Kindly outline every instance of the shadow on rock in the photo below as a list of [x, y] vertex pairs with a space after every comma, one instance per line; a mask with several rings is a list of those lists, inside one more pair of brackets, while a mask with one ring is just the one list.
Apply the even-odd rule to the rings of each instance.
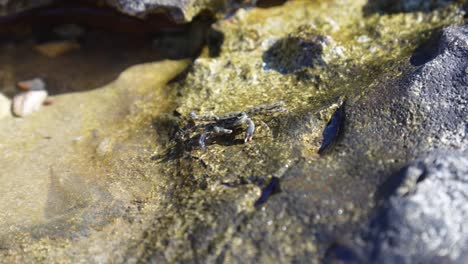
[[428, 40], [417, 47], [413, 52], [413, 53], [410, 58], [410, 63], [414, 66], [419, 66], [424, 64], [430, 61], [436, 57], [439, 53], [439, 44], [442, 33], [441, 31], [436, 31], [438, 32], [433, 33]]

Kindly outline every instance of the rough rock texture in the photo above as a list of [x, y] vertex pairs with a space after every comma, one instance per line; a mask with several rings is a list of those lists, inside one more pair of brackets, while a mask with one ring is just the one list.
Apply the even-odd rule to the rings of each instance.
[[364, 231], [360, 240], [356, 240], [350, 248], [339, 246], [332, 249], [329, 253], [328, 262], [333, 263], [340, 261], [350, 263], [466, 263], [468, 259], [468, 227], [465, 222], [468, 217], [468, 151], [462, 152], [456, 151], [448, 152], [440, 151], [420, 160], [412, 162], [389, 180], [400, 182], [398, 186], [390, 197], [379, 210], [371, 222], [368, 230]]
[[468, 77], [467, 72], [468, 62], [466, 58], [468, 54], [468, 26], [459, 27], [451, 27], [444, 29], [438, 42], [438, 47], [432, 55], [433, 59], [418, 67], [407, 66], [402, 76], [392, 80], [385, 80], [373, 91], [357, 105], [355, 109], [349, 113], [349, 125], [347, 134], [351, 142], [354, 140], [358, 142], [368, 144], [367, 152], [379, 156], [383, 155], [389, 157], [408, 159], [413, 160], [434, 148], [466, 149], [468, 145], [466, 126], [468, 122], [468, 110], [466, 106], [468, 102]]
[[[57, 103], [25, 119], [6, 119], [0, 123], [0, 149], [6, 158], [0, 160], [0, 191], [6, 198], [0, 202], [0, 254], [4, 262], [167, 262], [286, 263], [297, 262], [320, 263], [328, 247], [346, 232], [357, 231], [373, 211], [377, 187], [399, 168], [435, 147], [451, 149], [466, 148], [466, 139], [458, 129], [466, 123], [464, 83], [465, 29], [453, 26], [443, 32], [436, 53], [420, 60], [417, 66], [409, 62], [412, 52], [440, 29], [465, 22], [458, 4], [425, 13], [363, 16], [364, 0], [351, 1], [293, 1], [271, 9], [241, 9], [215, 24], [211, 51], [206, 50], [175, 80], [174, 75], [182, 71], [187, 62], [164, 62], [138, 66], [126, 71], [116, 82], [95, 91], [57, 96]], [[188, 114], [222, 114], [280, 100], [285, 101], [286, 111], [255, 116], [257, 129], [252, 142], [243, 142], [245, 127], [225, 136], [213, 137], [204, 150], [198, 147], [199, 134], [187, 140], [176, 137], [192, 124]], [[324, 127], [336, 109], [344, 109], [339, 120], [342, 131], [322, 155], [318, 155]], [[339, 105], [343, 96], [347, 98], [344, 108]]]
[[[217, 0], [135, 0], [106, 0], [105, 2], [110, 6], [115, 8], [124, 14], [133, 16], [144, 17], [147, 15], [155, 13], [166, 13], [175, 21], [180, 23], [189, 22], [197, 15], [204, 11], [208, 11], [214, 13], [229, 8], [234, 8], [240, 4], [235, 1]], [[35, 0], [31, 1], [25, 0], [4, 0], [0, 2], [0, 16], [6, 16], [29, 10], [34, 8], [46, 6], [50, 4], [59, 2], [61, 1], [47, 0]]]
[[411, 164], [404, 169], [398, 176], [403, 178], [403, 182], [386, 204], [379, 215], [374, 221], [375, 226], [371, 227], [369, 246], [370, 260], [377, 263], [413, 263], [417, 262], [434, 263], [468, 263], [468, 227], [466, 223], [468, 216], [468, 150], [463, 153], [452, 152], [446, 153], [442, 152]]
[[[355, 241], [349, 243], [332, 247], [328, 253], [330, 263], [413, 263], [417, 262], [434, 263], [465, 263], [468, 257], [466, 249], [468, 241], [466, 225], [468, 196], [466, 186], [468, 171], [468, 139], [467, 135], [468, 113], [468, 75], [466, 71], [468, 64], [468, 26], [444, 28], [437, 42], [437, 48], [426, 63], [410, 71], [398, 81], [385, 83], [358, 104], [349, 117], [348, 134], [344, 137], [361, 142], [368, 142], [371, 155], [389, 156], [396, 160], [407, 159], [417, 159], [418, 156], [433, 152], [433, 149], [451, 149], [451, 151], [442, 151], [409, 165], [398, 174], [391, 177], [381, 187], [376, 198], [384, 200], [384, 206], [361, 235], [363, 240], [348, 239]], [[358, 117], [377, 104], [376, 108], [369, 113], [365, 119]], [[384, 135], [378, 144], [374, 143], [378, 139], [372, 135]], [[367, 135], [364, 139], [358, 135]], [[377, 93], [382, 99], [376, 98]]]
[[221, 0], [164, 0], [107, 0], [108, 4], [115, 7], [125, 14], [137, 16], [144, 16], [148, 14], [159, 12], [167, 12], [176, 22], [186, 22], [191, 21], [191, 19], [202, 11], [208, 10], [214, 13], [224, 7], [225, 2]]

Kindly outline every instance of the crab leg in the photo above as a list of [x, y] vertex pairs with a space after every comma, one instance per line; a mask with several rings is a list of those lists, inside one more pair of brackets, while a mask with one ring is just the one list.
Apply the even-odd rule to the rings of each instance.
[[260, 112], [267, 113], [271, 113], [275, 112], [284, 111], [285, 110], [283, 106], [284, 106], [284, 102], [283, 101], [279, 101], [271, 104], [267, 104], [256, 106], [258, 107], [253, 107], [247, 110], [248, 115], [249, 114], [260, 113]]
[[212, 116], [208, 115], [200, 116], [199, 117], [196, 113], [192, 112], [190, 114], [191, 119], [197, 121], [218, 121], [220, 119], [219, 117], [214, 115]]
[[247, 118], [246, 121], [247, 126], [245, 139], [244, 142], [247, 142], [252, 140], [255, 128], [255, 125], [253, 121], [249, 118]]
[[223, 128], [218, 126], [210, 126], [206, 128], [202, 133], [199, 140], [199, 144], [202, 149], [204, 149], [206, 145], [206, 140], [208, 139], [209, 135], [213, 134], [216, 135], [229, 134], [233, 132], [232, 130]]

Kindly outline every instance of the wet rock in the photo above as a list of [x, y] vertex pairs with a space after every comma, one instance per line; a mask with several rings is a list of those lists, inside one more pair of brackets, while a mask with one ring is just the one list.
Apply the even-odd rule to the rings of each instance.
[[439, 151], [423, 159], [411, 163], [394, 176], [401, 184], [393, 191], [393, 195], [388, 199], [371, 222], [368, 230], [362, 235], [363, 239], [357, 241], [352, 247], [345, 247], [341, 246], [331, 249], [329, 262], [333, 263], [341, 261], [348, 263], [414, 263], [418, 262], [431, 263], [466, 263], [468, 259], [468, 229], [466, 222], [468, 215], [468, 151], [460, 152], [447, 152]]

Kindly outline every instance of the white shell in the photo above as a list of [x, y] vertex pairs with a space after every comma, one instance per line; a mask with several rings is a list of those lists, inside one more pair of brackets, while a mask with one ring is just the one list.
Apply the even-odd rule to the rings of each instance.
[[43, 104], [46, 99], [48, 95], [47, 91], [43, 90], [37, 91], [28, 91], [17, 94], [13, 99], [13, 112], [16, 116], [23, 117], [28, 115], [39, 110]]

